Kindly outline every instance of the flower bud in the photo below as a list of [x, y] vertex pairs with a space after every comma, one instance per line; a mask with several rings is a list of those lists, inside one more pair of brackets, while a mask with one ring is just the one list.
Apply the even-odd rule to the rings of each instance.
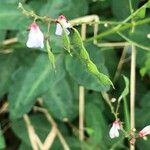
[[35, 22], [33, 22], [30, 27], [29, 30], [28, 38], [27, 43], [26, 42], [27, 47], [32, 48], [43, 48], [44, 46], [44, 36], [39, 27]]

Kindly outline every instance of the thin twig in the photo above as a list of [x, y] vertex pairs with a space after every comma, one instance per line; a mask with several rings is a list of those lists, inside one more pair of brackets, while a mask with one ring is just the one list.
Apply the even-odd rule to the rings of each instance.
[[118, 117], [116, 113], [112, 104], [111, 103], [110, 98], [109, 100], [109, 95], [105, 92], [101, 92], [102, 95], [104, 99], [110, 108], [111, 110], [111, 112], [114, 116], [117, 121]]
[[89, 25], [95, 24], [99, 24], [99, 16], [95, 15], [88, 15], [90, 16], [85, 16], [74, 19], [69, 21], [69, 24], [70, 22], [72, 26], [86, 24], [91, 24]]
[[[84, 108], [85, 102], [84, 91], [84, 87], [83, 86], [79, 86], [79, 137], [82, 142], [84, 139]], [[82, 24], [81, 27], [81, 36], [84, 41], [86, 38], [86, 24]]]
[[31, 143], [31, 145], [33, 149], [34, 150], [38, 150], [38, 146], [36, 141], [34, 128], [33, 127], [30, 122], [28, 115], [25, 114], [23, 117], [27, 127], [28, 131], [29, 138]]
[[115, 75], [114, 76], [114, 80], [113, 78], [114, 83], [115, 83], [119, 76], [122, 68], [123, 66], [123, 60], [125, 59], [126, 55], [126, 48], [128, 47], [124, 47], [122, 54], [119, 61]]
[[14, 37], [14, 38], [7, 39], [2, 42], [2, 45], [6, 46], [7, 45], [13, 44], [17, 42], [18, 42], [18, 38]]
[[1, 106], [0, 110], [0, 114], [3, 113], [9, 112], [8, 111], [8, 102], [6, 102]]
[[[94, 37], [95, 37], [98, 35], [99, 25], [95, 23], [94, 26]], [[99, 19], [98, 15], [96, 18], [95, 16], [95, 21], [100, 22]], [[94, 44], [97, 44], [97, 39], [95, 38], [93, 41]]]
[[99, 47], [122, 47], [130, 45], [130, 43], [128, 42], [116, 42], [110, 43], [111, 42], [107, 43], [97, 43], [96, 45]]
[[57, 134], [57, 130], [56, 126], [53, 126], [50, 132], [44, 142], [43, 146], [43, 150], [49, 150], [51, 147], [55, 139]]
[[59, 138], [61, 142], [64, 149], [65, 150], [70, 150], [69, 146], [68, 145], [63, 136], [57, 127], [57, 124], [56, 123], [50, 114], [46, 109], [35, 106], [34, 105], [34, 109], [43, 113], [44, 113], [47, 119], [51, 124], [51, 125], [56, 127], [57, 131], [58, 138]]
[[84, 139], [84, 102], [85, 104], [84, 95], [84, 87], [83, 86], [79, 86], [79, 137], [82, 142]]
[[[131, 130], [134, 130], [135, 128], [135, 84], [136, 80], [135, 82], [136, 78], [136, 50], [135, 46], [132, 45], [131, 58], [131, 65], [130, 80], [130, 116]], [[131, 144], [130, 145], [130, 150], [134, 150], [135, 148], [135, 146]]]

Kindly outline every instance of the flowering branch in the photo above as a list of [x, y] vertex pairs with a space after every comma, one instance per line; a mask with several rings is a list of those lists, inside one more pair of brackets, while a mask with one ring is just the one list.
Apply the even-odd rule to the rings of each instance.
[[39, 20], [40, 20], [46, 23], [53, 23], [51, 22], [56, 23], [56, 19], [53, 19], [47, 16], [40, 16], [34, 13], [34, 11], [27, 11], [23, 6], [21, 2], [19, 2], [18, 7], [18, 9], [21, 9], [23, 14], [30, 17], [34, 18], [34, 21]]

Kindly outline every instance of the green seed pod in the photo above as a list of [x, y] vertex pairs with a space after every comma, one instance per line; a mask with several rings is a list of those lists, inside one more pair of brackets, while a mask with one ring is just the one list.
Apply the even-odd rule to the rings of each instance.
[[113, 84], [109, 78], [98, 70], [96, 65], [91, 61], [88, 53], [84, 46], [82, 39], [78, 31], [74, 28], [73, 29], [74, 33], [73, 34], [72, 41], [71, 41], [73, 45], [74, 49], [75, 52], [79, 54], [77, 56], [83, 61], [86, 66], [88, 71], [92, 74], [97, 77], [100, 82], [101, 85], [101, 83], [107, 85], [112, 85], [114, 89], [114, 87]]
[[78, 31], [74, 28], [71, 28], [75, 31], [74, 32], [72, 39], [73, 44], [76, 45], [81, 48], [83, 47], [83, 44], [82, 39]]
[[48, 57], [54, 69], [55, 69], [55, 57], [51, 50], [50, 45], [48, 40], [47, 39], [46, 44], [48, 55]]
[[68, 52], [70, 55], [71, 51], [70, 53], [71, 47], [70, 40], [68, 35], [67, 35], [65, 31], [63, 33], [63, 43], [64, 47]]
[[90, 72], [95, 75], [98, 75], [99, 72], [95, 64], [91, 61], [91, 60], [87, 62], [87, 67]]
[[80, 51], [80, 55], [81, 59], [84, 59], [89, 61], [90, 60], [89, 55], [85, 48], [83, 47]]

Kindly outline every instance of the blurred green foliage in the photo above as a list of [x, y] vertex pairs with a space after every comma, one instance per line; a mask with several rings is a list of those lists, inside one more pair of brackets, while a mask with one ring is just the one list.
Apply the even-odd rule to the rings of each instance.
[[[30, 111], [29, 115], [32, 123], [35, 128], [36, 132], [43, 142], [51, 128], [44, 115], [38, 113], [32, 112], [32, 106], [37, 105], [37, 98], [42, 97], [43, 101], [43, 105], [51, 114], [56, 121], [61, 132], [72, 150], [78, 150], [82, 148], [84, 150], [106, 150], [110, 149], [121, 150], [126, 150], [129, 146], [122, 132], [119, 138], [111, 140], [109, 136], [109, 130], [114, 119], [108, 106], [103, 101], [100, 92], [108, 91], [110, 97], [119, 97], [124, 88], [124, 83], [121, 74], [126, 75], [129, 79], [130, 71], [130, 61], [131, 47], [128, 46], [124, 63], [119, 75], [115, 83], [115, 90], [104, 84], [100, 84], [98, 79], [87, 71], [86, 67], [78, 57], [72, 56], [63, 48], [62, 39], [54, 35], [55, 29], [54, 25], [51, 26], [50, 35], [51, 41], [50, 45], [55, 56], [56, 60], [56, 72], [49, 61], [46, 48], [42, 49], [27, 49], [26, 43], [28, 32], [27, 30], [33, 19], [23, 15], [17, 8], [19, 0], [0, 0], [0, 101], [2, 105], [7, 98], [9, 106], [8, 110], [9, 114], [9, 118], [2, 117], [1, 126], [6, 118], [11, 122], [11, 129], [15, 135], [20, 141], [17, 146], [19, 150], [26, 150], [32, 149], [27, 130], [22, 116]], [[99, 15], [100, 20], [115, 21], [122, 21], [131, 14], [129, 0], [40, 0], [21, 0], [25, 8], [33, 11], [40, 15], [49, 16], [56, 19], [60, 14], [64, 14], [69, 20], [86, 15], [95, 14]], [[136, 74], [137, 72], [136, 87], [136, 127], [139, 130], [150, 123], [150, 116], [149, 112], [150, 102], [150, 52], [137, 47]], [[109, 76], [112, 81], [113, 81], [123, 48], [107, 47], [98, 47], [91, 42], [85, 40], [84, 44], [89, 54], [90, 58], [101, 72]], [[77, 134], [73, 132], [74, 127], [78, 128], [78, 101], [79, 93], [78, 88], [82, 84], [85, 88], [85, 129], [86, 139], [84, 142], [80, 142]], [[150, 42], [146, 35], [150, 32], [150, 25], [148, 23], [143, 25], [134, 27], [134, 32], [130, 27], [121, 33], [126, 36], [132, 41], [146, 47], [150, 47]], [[99, 42], [121, 42], [125, 40], [116, 33], [103, 37]], [[150, 18], [149, 8], [141, 11], [132, 21], [136, 22], [142, 19]], [[148, 150], [150, 146], [150, 142], [138, 138], [136, 146], [137, 150], [144, 148]], [[4, 137], [2, 133], [3, 127], [0, 131], [0, 150], [6, 147], [10, 148], [9, 141], [4, 142]], [[131, 0], [134, 11], [144, 4], [147, 0]], [[52, 146], [52, 150], [59, 150], [63, 148], [60, 142], [57, 138]], [[102, 24], [99, 25], [99, 33], [103, 32], [115, 26], [108, 24], [107, 28]], [[18, 37], [18, 42], [6, 45], [3, 41], [9, 39]], [[120, 111], [120, 120], [126, 123], [123, 111], [123, 106], [121, 102]], [[93, 33], [91, 26], [87, 28], [87, 36], [90, 38]], [[45, 34], [47, 30], [46, 24], [38, 23]], [[126, 97], [127, 107], [129, 107], [129, 96]], [[63, 122], [67, 117], [68, 123]], [[128, 92], [126, 88], [124, 95]], [[13, 142], [14, 145], [18, 143]]]

